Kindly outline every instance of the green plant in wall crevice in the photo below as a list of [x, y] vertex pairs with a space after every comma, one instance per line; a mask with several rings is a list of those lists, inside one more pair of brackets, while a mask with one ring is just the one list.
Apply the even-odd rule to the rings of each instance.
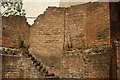
[[76, 44], [75, 48], [80, 49], [82, 50], [87, 48], [87, 47], [84, 40], [82, 39], [81, 38], [81, 43], [80, 44]]
[[19, 31], [18, 32], [18, 48], [23, 48], [24, 46], [24, 42], [21, 38], [21, 35]]

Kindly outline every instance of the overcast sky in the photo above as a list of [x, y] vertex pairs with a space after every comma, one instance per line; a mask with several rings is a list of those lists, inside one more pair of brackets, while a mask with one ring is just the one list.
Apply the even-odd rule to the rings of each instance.
[[23, 0], [24, 6], [23, 8], [26, 10], [27, 15], [26, 16], [29, 23], [29, 24], [33, 24], [35, 19], [37, 19], [35, 18], [41, 14], [43, 14], [43, 13], [46, 9], [48, 6], [54, 6], [59, 7], [59, 3], [62, 2], [88, 2], [91, 0], [75, 0], [77, 1], [73, 0]]
[[23, 9], [24, 8], [26, 12], [26, 16], [29, 23], [29, 24], [33, 24], [35, 19], [36, 19], [36, 16], [37, 18], [40, 14], [44, 14], [43, 13], [46, 9], [47, 8], [49, 7], [47, 6], [54, 6], [58, 7], [59, 6], [59, 2], [38, 2], [34, 1], [36, 2], [31, 2], [32, 0], [29, 2], [27, 2], [27, 0], [26, 1], [22, 3], [24, 3]]
[[[54, 6], [59, 7], [60, 6], [59, 3], [62, 2], [79, 2], [84, 3], [92, 1], [91, 2], [99, 1], [97, 0], [22, 0], [24, 5], [23, 6], [23, 7], [26, 11], [27, 16], [26, 14], [26, 16], [29, 23], [29, 24], [33, 24], [35, 19], [41, 14], [43, 14], [43, 13], [46, 9], [48, 6]], [[98, 0], [100, 1], [107, 1], [109, 0]]]

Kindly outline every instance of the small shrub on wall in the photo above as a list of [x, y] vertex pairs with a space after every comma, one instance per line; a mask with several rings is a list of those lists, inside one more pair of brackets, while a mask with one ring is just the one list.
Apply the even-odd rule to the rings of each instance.
[[21, 38], [21, 34], [22, 33], [18, 32], [18, 48], [23, 48], [24, 46], [24, 42]]
[[75, 47], [75, 48], [80, 49], [86, 49], [87, 47], [84, 40], [82, 39], [81, 38], [81, 43], [80, 44], [76, 44]]
[[23, 48], [24, 46], [24, 41], [23, 40], [19, 40], [18, 43], [18, 48]]

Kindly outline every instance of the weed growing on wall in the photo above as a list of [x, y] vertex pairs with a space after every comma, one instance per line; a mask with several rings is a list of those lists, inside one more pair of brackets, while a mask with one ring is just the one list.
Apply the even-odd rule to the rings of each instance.
[[76, 44], [75, 48], [80, 49], [86, 49], [88, 47], [85, 45], [85, 41], [82, 39], [81, 38], [81, 43], [80, 44]]
[[23, 48], [24, 46], [24, 42], [21, 38], [20, 32], [18, 32], [18, 48]]

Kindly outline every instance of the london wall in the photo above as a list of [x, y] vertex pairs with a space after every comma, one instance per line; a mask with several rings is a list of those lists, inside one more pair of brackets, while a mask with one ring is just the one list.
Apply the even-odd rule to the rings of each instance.
[[[37, 53], [50, 55], [55, 54], [62, 51], [63, 50], [63, 46], [65, 47], [70, 44], [74, 46], [81, 44], [82, 40], [83, 41], [86, 43], [84, 44], [90, 46], [94, 45], [109, 44], [110, 44], [110, 27], [109, 4], [107, 3], [89, 3], [85, 4], [77, 5], [67, 8], [58, 8], [52, 7], [47, 9], [44, 14], [40, 15], [35, 22], [35, 24], [31, 27], [30, 40], [30, 50], [31, 52], [35, 52]], [[47, 54], [48, 52], [51, 54]]]
[[[87, 47], [91, 47], [95, 45], [110, 44], [110, 12], [109, 3], [86, 3], [88, 4], [83, 4], [72, 6], [67, 8], [59, 7], [60, 8], [54, 7], [49, 7], [44, 13], [44, 14], [39, 15], [34, 24], [30, 27], [26, 21], [25, 17], [15, 16], [3, 17], [2, 19], [3, 31], [3, 46], [6, 47], [17, 48], [19, 43], [18, 44], [19, 40], [23, 40], [26, 46], [30, 46], [29, 51], [33, 56], [44, 63], [45, 67], [51, 72], [52, 72], [61, 77], [68, 78], [107, 78], [111, 77], [111, 75], [116, 78], [116, 62], [113, 61], [116, 60], [115, 50], [113, 51], [108, 50], [108, 51], [101, 53], [100, 54], [98, 49], [96, 49], [96, 52], [91, 52], [86, 55], [84, 52], [80, 52], [68, 53], [66, 56], [66, 51], [70, 49], [67, 48], [71, 48], [76, 51], [78, 50], [77, 48]], [[116, 30], [111, 33], [120, 34]], [[119, 23], [117, 25], [118, 27], [115, 29], [119, 28]], [[19, 72], [17, 74], [19, 77]], [[68, 56], [71, 55], [72, 53], [72, 56]], [[88, 50], [89, 51], [92, 49]]]
[[[65, 28], [66, 26], [65, 32], [66, 30], [66, 35], [65, 37], [67, 42], [71, 41], [72, 45], [74, 46], [72, 47], [75, 47], [79, 45], [84, 41], [86, 47], [89, 47], [94, 45], [109, 44], [110, 44], [110, 21], [109, 8], [109, 4], [107, 3], [86, 3], [88, 4], [84, 4], [73, 6], [67, 9], [66, 14], [66, 24]], [[70, 39], [71, 36], [71, 40]]]
[[[64, 75], [64, 68], [63, 70], [64, 65], [60, 62], [62, 61], [67, 63], [67, 57], [66, 59], [64, 58], [63, 60], [64, 52], [65, 50], [71, 46], [74, 49], [78, 48], [75, 46], [81, 45], [81, 43], [86, 43], [82, 46], [86, 46], [89, 47], [95, 45], [110, 44], [110, 29], [109, 10], [109, 3], [88, 3], [86, 4], [77, 5], [70, 7], [66, 8], [60, 7], [59, 8], [55, 7], [49, 7], [44, 13], [44, 14], [39, 15], [35, 22], [30, 29], [30, 46], [29, 51], [38, 59], [42, 60], [45, 65], [53, 72], [58, 75]], [[108, 71], [104, 73], [107, 75], [102, 77], [108, 77], [109, 70], [108, 69], [110, 68], [104, 68], [108, 70]], [[73, 60], [74, 61], [76, 59], [70, 59], [69, 62], [75, 64], [71, 61]], [[101, 74], [105, 72], [103, 70], [103, 72]], [[100, 72], [96, 73], [99, 74], [99, 73]]]

